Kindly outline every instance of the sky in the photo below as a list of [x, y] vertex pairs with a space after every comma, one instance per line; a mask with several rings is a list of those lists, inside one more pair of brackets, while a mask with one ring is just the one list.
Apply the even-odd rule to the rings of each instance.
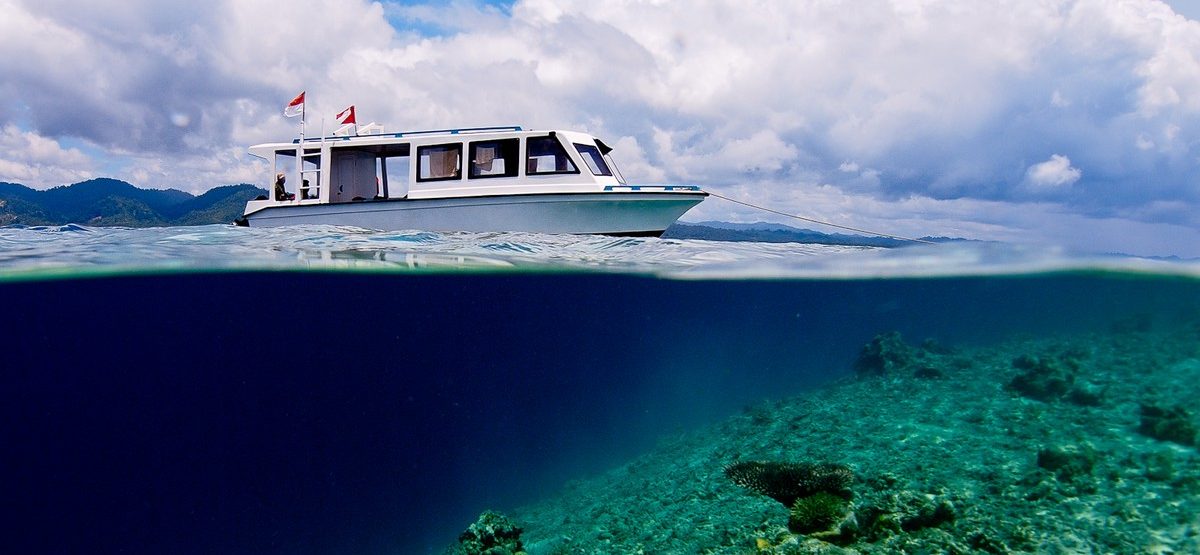
[[[1200, 0], [798, 0], [764, 1], [560, 0], [415, 2], [218, 0], [205, 3], [165, 1], [0, 0], [0, 180], [44, 189], [98, 177], [115, 177], [145, 188], [174, 188], [198, 194], [215, 186], [245, 182], [267, 187], [271, 169], [245, 151], [252, 144], [291, 139], [299, 129], [281, 110], [299, 91], [306, 91], [309, 133], [333, 129], [333, 115], [353, 103], [360, 123], [380, 122], [386, 131], [495, 125], [587, 130], [614, 147], [617, 164], [630, 182], [697, 184], [722, 195], [815, 219], [905, 236], [952, 236], [1058, 246], [1080, 251], [1200, 258]], [[711, 198], [684, 216], [685, 221], [771, 221], [836, 232]]]

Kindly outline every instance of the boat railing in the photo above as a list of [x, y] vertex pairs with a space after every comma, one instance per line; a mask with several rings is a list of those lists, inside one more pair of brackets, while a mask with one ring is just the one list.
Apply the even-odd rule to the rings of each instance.
[[[368, 138], [375, 139], [383, 137], [392, 137], [397, 138], [430, 135], [455, 135], [481, 133], [513, 131], [523, 131], [522, 126], [493, 126], [489, 127], [476, 127], [427, 130], [407, 131], [392, 133], [384, 133], [367, 135], [349, 136], [305, 137], [303, 142], [344, 141], [360, 138]], [[302, 139], [296, 138], [291, 142], [298, 145]]]

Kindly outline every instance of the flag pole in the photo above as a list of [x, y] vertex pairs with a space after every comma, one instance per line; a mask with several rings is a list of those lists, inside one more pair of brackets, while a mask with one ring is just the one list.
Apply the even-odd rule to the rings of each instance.
[[297, 146], [296, 161], [296, 178], [295, 182], [296, 196], [297, 200], [301, 199], [303, 195], [301, 188], [303, 184], [303, 160], [305, 136], [306, 116], [306, 108], [307, 100], [305, 97], [305, 101], [301, 103], [301, 117], [299, 142]]
[[[320, 155], [323, 161], [326, 154], [326, 129], [325, 124], [326, 120], [323, 115], [321, 118], [321, 138]], [[318, 198], [320, 198], [323, 184], [322, 179], [327, 172], [323, 170], [317, 173], [317, 178], [318, 182], [317, 184]], [[326, 164], [322, 163], [323, 167]]]

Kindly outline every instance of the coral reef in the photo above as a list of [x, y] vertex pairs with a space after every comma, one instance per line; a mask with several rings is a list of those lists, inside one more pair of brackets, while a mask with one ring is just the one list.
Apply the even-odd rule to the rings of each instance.
[[945, 377], [945, 373], [935, 366], [921, 365], [914, 372], [914, 377], [922, 379], [939, 379]]
[[890, 537], [914, 532], [927, 528], [935, 528], [954, 521], [958, 513], [953, 503], [945, 497], [902, 490], [880, 498], [874, 503], [866, 505], [856, 511], [856, 520], [860, 527], [859, 534], [862, 539], [871, 542], [878, 542]]
[[476, 522], [472, 524], [459, 536], [458, 543], [447, 551], [447, 555], [521, 555], [525, 553], [520, 537], [523, 530], [503, 514], [491, 510], [483, 512]]
[[1073, 359], [1063, 359], [1047, 356], [1022, 355], [1011, 362], [1013, 367], [1025, 371], [1010, 380], [1009, 387], [1020, 395], [1041, 401], [1048, 402], [1057, 400], [1068, 394], [1073, 385], [1078, 367]]
[[917, 503], [911, 505], [906, 513], [901, 513], [900, 523], [901, 529], [907, 532], [914, 532], [926, 528], [938, 527], [944, 524], [950, 523], [955, 520], [957, 514], [954, 504], [943, 498], [919, 498]]
[[725, 475], [736, 484], [776, 500], [789, 508], [800, 498], [823, 492], [847, 498], [850, 496], [849, 488], [854, 478], [853, 472], [847, 466], [834, 463], [778, 462], [747, 461], [735, 463], [724, 467]]
[[1191, 414], [1181, 406], [1165, 408], [1153, 405], [1141, 404], [1140, 409], [1140, 421], [1138, 432], [1146, 436], [1187, 446], [1195, 446], [1197, 442], [1197, 428], [1191, 419]]
[[885, 375], [910, 366], [915, 360], [914, 349], [903, 341], [899, 332], [893, 331], [877, 335], [868, 343], [863, 346], [853, 366], [855, 372], [859, 375]]
[[1015, 377], [1008, 383], [1008, 388], [1023, 396], [1048, 403], [1060, 400], [1083, 406], [1100, 406], [1103, 400], [1101, 391], [1093, 385], [1076, 381], [1087, 353], [1070, 349], [1065, 351], [1041, 356], [1022, 355], [1012, 360], [1012, 367], [1025, 371]]
[[1091, 476], [1098, 455], [1090, 446], [1080, 447], [1073, 445], [1045, 447], [1037, 452], [1037, 466], [1055, 474], [1059, 480], [1069, 481], [1078, 477]]
[[1172, 453], [1168, 451], [1148, 453], [1135, 458], [1131, 462], [1144, 470], [1143, 474], [1147, 479], [1158, 482], [1167, 482], [1172, 480], [1176, 475], [1176, 462]]
[[1102, 405], [1103, 396], [1100, 390], [1096, 387], [1090, 384], [1078, 384], [1068, 392], [1065, 398], [1070, 403], [1082, 406], [1097, 407]]
[[891, 375], [903, 371], [911, 371], [914, 377], [922, 379], [941, 379], [947, 377], [946, 369], [951, 368], [959, 370], [970, 367], [970, 361], [962, 358], [953, 358], [955, 351], [933, 339], [926, 339], [917, 347], [913, 347], [904, 342], [899, 332], [892, 331], [879, 334], [862, 347], [853, 365], [854, 371], [860, 376], [876, 376]]

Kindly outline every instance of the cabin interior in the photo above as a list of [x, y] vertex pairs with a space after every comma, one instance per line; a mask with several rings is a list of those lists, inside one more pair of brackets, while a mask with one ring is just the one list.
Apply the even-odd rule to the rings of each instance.
[[[328, 202], [342, 202], [405, 197], [408, 192], [410, 153], [410, 144], [363, 145], [331, 149]], [[301, 199], [321, 199], [320, 183], [322, 171], [320, 149], [305, 149], [301, 172], [302, 182], [298, 192]], [[294, 175], [296, 150], [275, 151], [275, 172]]]

